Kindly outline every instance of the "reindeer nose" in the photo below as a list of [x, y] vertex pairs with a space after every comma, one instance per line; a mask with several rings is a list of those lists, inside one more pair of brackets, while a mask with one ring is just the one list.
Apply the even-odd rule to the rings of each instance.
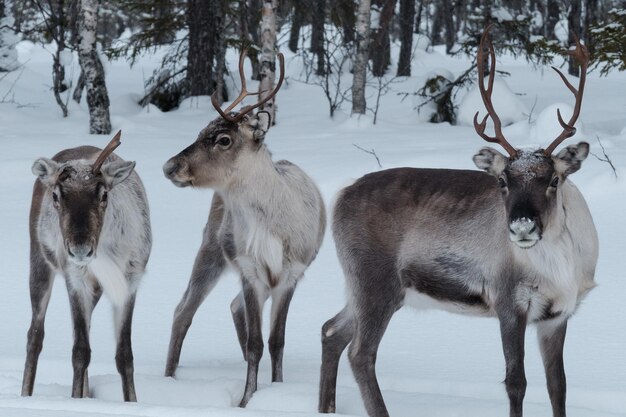
[[66, 241], [66, 245], [68, 254], [72, 261], [80, 263], [88, 261], [93, 257], [95, 248], [95, 243], [92, 239], [90, 242], [79, 244], [74, 244]]
[[163, 167], [163, 171], [166, 178], [171, 179], [179, 169], [180, 167], [180, 163], [179, 163], [173, 159], [171, 159], [165, 163]]

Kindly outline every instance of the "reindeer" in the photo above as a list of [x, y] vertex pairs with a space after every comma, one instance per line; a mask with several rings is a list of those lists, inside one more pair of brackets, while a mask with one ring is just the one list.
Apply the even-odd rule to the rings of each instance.
[[51, 293], [55, 272], [64, 276], [69, 296], [73, 325], [74, 341], [72, 353], [73, 376], [72, 397], [79, 398], [89, 396], [88, 374], [87, 370], [90, 360], [89, 330], [92, 312], [103, 292], [112, 301], [117, 341], [116, 364], [122, 380], [124, 401], [136, 401], [133, 360], [131, 345], [131, 324], [136, 292], [150, 254], [152, 240], [147, 199], [141, 180], [134, 170], [135, 162], [123, 160], [111, 152], [120, 144], [121, 130], [103, 150], [92, 146], [83, 146], [61, 151], [51, 159], [41, 158], [34, 162], [32, 171], [38, 178], [35, 182], [30, 213], [30, 293], [32, 309], [32, 319], [27, 338], [27, 351], [21, 396], [32, 396], [39, 354], [43, 346], [45, 316]]
[[[322, 358], [319, 400], [319, 412], [335, 412], [336, 380], [340, 355], [350, 342], [348, 357], [368, 414], [375, 417], [389, 416], [375, 374], [377, 350], [391, 316], [405, 304], [423, 308], [431, 306], [459, 313], [499, 318], [506, 369], [505, 384], [509, 399], [511, 417], [521, 417], [526, 385], [524, 369], [524, 338], [527, 325], [536, 323], [554, 417], [565, 417], [566, 380], [563, 363], [563, 348], [568, 320], [575, 312], [580, 302], [594, 286], [594, 273], [598, 255], [597, 234], [588, 208], [582, 195], [568, 177], [578, 170], [590, 151], [586, 142], [567, 146], [554, 156], [553, 151], [561, 142], [575, 133], [574, 124], [579, 115], [589, 57], [586, 48], [579, 43], [572, 53], [582, 65], [578, 90], [555, 68], [577, 101], [571, 119], [566, 124], [558, 111], [563, 131], [546, 149], [526, 150], [515, 149], [505, 138], [491, 99], [495, 70], [495, 51], [489, 40], [490, 78], [485, 90], [483, 53], [488, 39], [488, 28], [483, 35], [478, 53], [479, 88], [488, 113], [480, 123], [476, 114], [474, 123], [477, 133], [487, 141], [500, 144], [509, 153], [508, 157], [489, 147], [481, 149], [473, 158], [477, 167], [487, 172], [459, 170], [398, 168], [368, 174], [341, 191], [334, 207], [333, 232], [338, 254], [347, 281], [348, 305], [322, 327]], [[494, 121], [495, 137], [484, 133], [488, 116]]]
[[223, 112], [214, 93], [212, 103], [220, 115], [201, 131], [195, 142], [165, 163], [163, 170], [166, 177], [179, 187], [211, 188], [215, 191], [201, 246], [196, 258], [188, 286], [175, 311], [165, 374], [174, 377], [179, 360], [183, 341], [196, 311], [221, 276], [227, 264], [234, 266], [241, 278], [242, 290], [231, 303], [231, 311], [243, 355], [248, 364], [245, 390], [239, 406], [244, 408], [257, 388], [257, 371], [263, 351], [261, 324], [263, 306], [268, 297], [272, 297], [269, 349], [272, 363], [272, 382], [283, 382], [282, 363], [286, 321], [290, 302], [297, 284], [316, 255], [323, 239], [325, 227], [325, 210], [323, 200], [315, 184], [299, 167], [285, 160], [274, 162], [264, 142], [271, 121], [268, 112], [250, 113], [256, 108], [273, 98], [281, 86], [284, 76], [284, 57], [279, 54], [281, 76], [275, 88], [266, 98], [255, 105], [242, 108], [238, 113], [230, 111], [248, 95], [243, 68], [245, 54], [243, 50], [239, 63], [242, 91], [238, 98]]

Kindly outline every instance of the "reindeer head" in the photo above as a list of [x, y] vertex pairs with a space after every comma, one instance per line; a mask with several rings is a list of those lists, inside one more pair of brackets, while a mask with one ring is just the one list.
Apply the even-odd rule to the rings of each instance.
[[242, 87], [242, 91], [238, 97], [226, 110], [222, 110], [218, 103], [216, 93], [212, 94], [212, 103], [220, 115], [201, 131], [196, 141], [165, 163], [163, 169], [165, 176], [173, 182], [176, 186], [183, 187], [189, 186], [219, 188], [226, 186], [239, 169], [246, 169], [247, 156], [254, 155], [263, 145], [265, 135], [269, 129], [271, 122], [269, 113], [262, 110], [253, 115], [252, 111], [273, 98], [280, 88], [284, 79], [284, 58], [282, 54], [278, 54], [280, 66], [280, 78], [273, 91], [255, 105], [242, 108], [238, 113], [230, 111], [247, 96], [261, 94], [247, 92], [243, 66], [246, 54], [245, 50], [240, 54], [239, 69]]
[[129, 162], [120, 160], [114, 160], [106, 161], [108, 157], [120, 143], [121, 130], [100, 154], [95, 163], [85, 160], [73, 160], [61, 163], [45, 158], [40, 158], [33, 163], [32, 171], [46, 188], [52, 199], [52, 203], [58, 214], [60, 229], [68, 259], [74, 263], [81, 265], [88, 264], [95, 255], [108, 202], [108, 193], [117, 185], [126, 179], [131, 173], [135, 165], [134, 161]]
[[[558, 193], [567, 176], [577, 171], [589, 152], [589, 144], [584, 142], [568, 146], [553, 156], [554, 149], [564, 140], [574, 135], [576, 131], [574, 125], [580, 112], [589, 56], [586, 48], [578, 42], [576, 50], [568, 53], [574, 56], [581, 64], [581, 75], [578, 89], [572, 86], [561, 72], [553, 67], [570, 90], [575, 95], [576, 102], [572, 116], [566, 124], [558, 110], [557, 117], [563, 128], [562, 132], [546, 149], [528, 150], [519, 150], [510, 145], [503, 134], [500, 120], [495, 111], [491, 99], [495, 74], [495, 52], [492, 44], [488, 39], [489, 26], [483, 35], [479, 48], [477, 59], [480, 92], [488, 113], [479, 124], [477, 112], [474, 118], [474, 125], [477, 133], [487, 141], [500, 144], [509, 153], [508, 157], [490, 147], [483, 148], [473, 158], [477, 167], [496, 177], [502, 192], [508, 218], [510, 239], [521, 248], [530, 248], [540, 240], [556, 205]], [[484, 83], [484, 60], [483, 56], [486, 42], [490, 55], [490, 77], [486, 89]], [[485, 134], [486, 123], [488, 116], [492, 119], [496, 135], [492, 137]]]

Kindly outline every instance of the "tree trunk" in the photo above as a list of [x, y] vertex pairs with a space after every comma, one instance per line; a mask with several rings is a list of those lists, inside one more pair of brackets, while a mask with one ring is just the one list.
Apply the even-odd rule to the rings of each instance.
[[225, 56], [227, 47], [226, 47], [225, 24], [227, 10], [226, 9], [226, 5], [224, 0], [218, 0], [215, 5], [215, 23], [213, 31], [213, 37], [215, 45], [215, 91], [217, 92], [218, 102], [221, 104], [229, 98], [225, 86], [224, 76], [226, 71], [226, 63]]
[[439, 45], [443, 43], [442, 35], [442, 31], [444, 24], [444, 18], [443, 13], [444, 7], [441, 1], [437, 5], [434, 12], [432, 17], [431, 32], [430, 40], [432, 45]]
[[378, 6], [378, 25], [374, 26], [372, 22], [372, 29], [371, 33], [372, 39], [370, 55], [372, 59], [372, 74], [377, 77], [382, 77], [385, 73], [390, 63], [390, 27], [395, 8], [396, 0], [374, 0], [373, 5]]
[[[248, 22], [249, 34], [252, 44], [260, 48], [260, 32], [259, 24], [262, 18], [262, 0], [249, 0], [248, 9]], [[251, 62], [252, 70], [251, 79], [256, 80], [260, 80], [260, 64], [258, 54], [256, 50], [250, 50], [248, 56]]]
[[454, 12], [454, 7], [451, 0], [442, 0], [443, 14], [442, 12], [443, 17], [445, 32], [445, 37], [446, 53], [450, 53], [454, 45], [456, 38], [453, 16]]
[[300, 39], [300, 34], [301, 28], [305, 21], [305, 3], [301, 0], [293, 0], [293, 4], [292, 23], [290, 31], [290, 35], [288, 43], [288, 47], [293, 53], [297, 52]]
[[189, 30], [189, 39], [187, 72], [186, 77], [189, 89], [189, 96], [209, 95], [213, 92], [215, 85], [213, 73], [213, 63], [215, 56], [217, 44], [215, 43], [213, 26], [215, 22], [215, 7], [211, 2], [204, 0], [189, 0], [187, 7], [187, 18]]
[[65, 69], [61, 62], [61, 56], [66, 47], [65, 41], [66, 25], [65, 13], [64, 9], [65, 5], [64, 0], [59, 0], [56, 5], [56, 10], [54, 10], [54, 5], [50, 2], [50, 18], [49, 20], [51, 28], [55, 33], [54, 37], [57, 45], [55, 53], [53, 57], [53, 92], [57, 103], [61, 109], [64, 117], [68, 117], [68, 110], [66, 105], [61, 98], [61, 93], [69, 88], [65, 85]]
[[547, 0], [546, 12], [547, 16], [545, 20], [545, 31], [544, 35], [547, 39], [552, 40], [556, 40], [555, 31], [556, 24], [558, 23], [560, 15], [559, 1], [555, 0]]
[[311, 38], [311, 51], [317, 56], [317, 64], [316, 75], [324, 75], [326, 71], [325, 64], [324, 35], [325, 12], [326, 0], [318, 0], [314, 2], [313, 19]]
[[[262, 100], [270, 94], [273, 89], [275, 84], [276, 58], [276, 16], [275, 12], [278, 5], [278, 0], [263, 0], [262, 16], [261, 23], [261, 41], [262, 49], [259, 60], [260, 66], [259, 100]], [[275, 97], [270, 100], [260, 107], [260, 110], [266, 111], [270, 114], [273, 126], [276, 120], [275, 101]]]
[[[570, 5], [570, 10], [568, 16], [568, 24], [569, 30], [568, 45], [575, 45], [576, 37], [580, 37], [581, 31], [581, 0], [571, 0]], [[580, 70], [577, 62], [573, 57], [569, 57], [568, 62], [568, 73], [573, 76], [579, 76]]]
[[359, 0], [356, 31], [357, 31], [357, 49], [354, 61], [352, 95], [352, 114], [365, 114], [366, 110], [365, 89], [367, 74], [367, 65], [369, 56], [370, 26], [371, 5], [370, 0]]
[[584, 29], [583, 38], [586, 45], [592, 57], [594, 56], [595, 47], [595, 42], [593, 34], [591, 28], [598, 23], [598, 19], [597, 15], [598, 11], [598, 0], [585, 0], [585, 6]]
[[85, 86], [85, 76], [83, 71], [81, 70], [76, 86], [74, 90], [72, 98], [78, 103], [80, 103], [82, 96], [82, 92]]
[[424, 0], [419, 0], [419, 2], [417, 8], [417, 12], [415, 18], [414, 29], [414, 33], [419, 34], [421, 33], [421, 24], [423, 13]]
[[397, 72], [397, 76], [411, 76], [411, 60], [413, 33], [413, 28], [415, 20], [416, 2], [415, 0], [400, 0], [400, 40], [401, 42], [399, 55]]
[[355, 28], [356, 22], [355, 13], [356, 9], [354, 0], [339, 0], [334, 2], [333, 8], [337, 15], [342, 30], [343, 42], [344, 46], [353, 43], [355, 40]]
[[105, 80], [105, 76], [103, 67], [96, 50], [96, 36], [97, 24], [98, 0], [82, 0], [79, 21], [79, 33], [78, 52], [81, 69], [84, 73], [87, 99], [90, 117], [90, 134], [111, 134], [111, 126], [109, 112], [109, 100]]

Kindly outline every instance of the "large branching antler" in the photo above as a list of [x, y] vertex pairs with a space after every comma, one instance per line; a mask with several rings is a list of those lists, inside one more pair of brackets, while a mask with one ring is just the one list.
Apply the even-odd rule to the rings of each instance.
[[[474, 119], [474, 126], [477, 133], [484, 139], [489, 142], [500, 144], [509, 154], [513, 158], [517, 158], [517, 151], [506, 139], [503, 134], [501, 121], [496, 112], [493, 105], [491, 96], [492, 96], [495, 74], [496, 58], [493, 45], [488, 36], [488, 34], [493, 25], [489, 25], [485, 30], [481, 38], [477, 56], [478, 83], [481, 96], [487, 112], [487, 114], [479, 124], [478, 119], [479, 112], [476, 112]], [[488, 84], [485, 90], [484, 79], [485, 61], [484, 57], [485, 43], [489, 50], [490, 67]], [[495, 136], [489, 136], [485, 133], [487, 120], [490, 116], [494, 125], [494, 132]]]
[[100, 153], [98, 157], [92, 166], [92, 171], [94, 175], [99, 173], [104, 162], [111, 154], [121, 143], [121, 130], [119, 130], [109, 143]]
[[572, 116], [566, 124], [563, 119], [559, 109], [557, 109], [557, 114], [558, 120], [563, 128], [561, 134], [545, 149], [545, 155], [549, 157], [559, 144], [576, 133], [576, 129], [574, 126], [579, 116], [581, 108], [582, 100], [586, 78], [587, 69], [590, 57], [587, 48], [576, 38], [576, 50], [566, 51], [565, 54], [572, 56], [577, 60], [581, 67], [580, 72], [579, 85], [577, 89], [571, 84], [560, 70], [555, 67], [552, 67], [558, 74], [562, 80], [575, 97], [575, 104]]
[[240, 53], [239, 67], [239, 71], [241, 82], [242, 90], [238, 97], [223, 111], [218, 103], [217, 92], [216, 90], [212, 95], [211, 100], [214, 107], [223, 118], [234, 123], [240, 121], [244, 116], [273, 98], [281, 87], [284, 79], [284, 57], [282, 53], [278, 53], [277, 55], [279, 62], [280, 74], [278, 82], [272, 92], [262, 100], [254, 105], [244, 107], [234, 116], [227, 114], [248, 96], [252, 96], [261, 94], [261, 92], [252, 93], [247, 91], [244, 70], [244, 61], [247, 54], [247, 49], [245, 49]]

